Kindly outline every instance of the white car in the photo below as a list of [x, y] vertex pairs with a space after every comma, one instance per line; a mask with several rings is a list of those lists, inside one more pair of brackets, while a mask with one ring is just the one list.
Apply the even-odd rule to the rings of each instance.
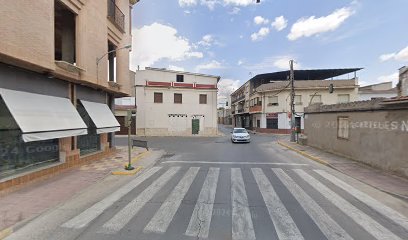
[[246, 129], [244, 128], [234, 128], [232, 132], [231, 139], [231, 140], [233, 143], [240, 142], [245, 142], [249, 143], [250, 141], [250, 136]]

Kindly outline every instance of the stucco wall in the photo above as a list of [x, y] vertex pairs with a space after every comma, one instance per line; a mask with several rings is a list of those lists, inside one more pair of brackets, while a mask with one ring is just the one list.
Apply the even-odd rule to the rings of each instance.
[[[393, 171], [403, 176], [408, 177], [408, 160], [407, 153], [408, 131], [408, 108], [401, 110], [389, 110], [349, 112], [317, 113], [310, 113], [306, 115], [305, 124], [305, 132], [308, 145], [316, 147], [345, 156], [352, 159], [389, 171]], [[342, 139], [337, 137], [337, 121], [340, 116], [345, 117], [349, 117], [349, 139]]]

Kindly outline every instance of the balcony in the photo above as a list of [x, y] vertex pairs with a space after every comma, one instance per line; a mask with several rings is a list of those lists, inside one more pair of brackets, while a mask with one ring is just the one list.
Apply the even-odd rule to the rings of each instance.
[[253, 106], [249, 108], [249, 112], [251, 113], [262, 112], [262, 106], [260, 105], [256, 105], [258, 106]]
[[244, 112], [244, 109], [238, 109], [238, 113], [240, 113]]
[[245, 95], [242, 95], [242, 96], [234, 98], [231, 102], [234, 103], [245, 99]]
[[115, 0], [108, 0], [108, 19], [117, 27], [123, 32], [124, 32], [125, 16], [121, 10], [119, 9], [115, 3]]

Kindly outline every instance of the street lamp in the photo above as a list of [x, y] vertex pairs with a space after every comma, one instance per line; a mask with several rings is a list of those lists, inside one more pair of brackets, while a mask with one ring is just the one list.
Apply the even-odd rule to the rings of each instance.
[[131, 45], [126, 45], [126, 46], [112, 50], [107, 52], [100, 57], [98, 58], [96, 58], [96, 63], [97, 69], [96, 67], [97, 75], [97, 83], [99, 83], [99, 62], [106, 56], [111, 53], [124, 49], [130, 49], [131, 47]]

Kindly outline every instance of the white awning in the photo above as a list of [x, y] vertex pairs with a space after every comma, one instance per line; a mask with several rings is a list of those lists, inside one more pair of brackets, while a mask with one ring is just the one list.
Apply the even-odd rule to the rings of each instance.
[[6, 105], [19, 127], [23, 133], [22, 137], [25, 142], [37, 141], [74, 136], [83, 135], [87, 135], [87, 127], [72, 103], [66, 98], [56, 97], [19, 91], [4, 89], [0, 88], [0, 93]]
[[80, 100], [85, 109], [91, 118], [97, 129], [97, 134], [112, 132], [115, 132], [120, 130], [120, 125], [113, 114], [111, 110], [106, 104], [100, 103], [91, 102], [82, 100]]

